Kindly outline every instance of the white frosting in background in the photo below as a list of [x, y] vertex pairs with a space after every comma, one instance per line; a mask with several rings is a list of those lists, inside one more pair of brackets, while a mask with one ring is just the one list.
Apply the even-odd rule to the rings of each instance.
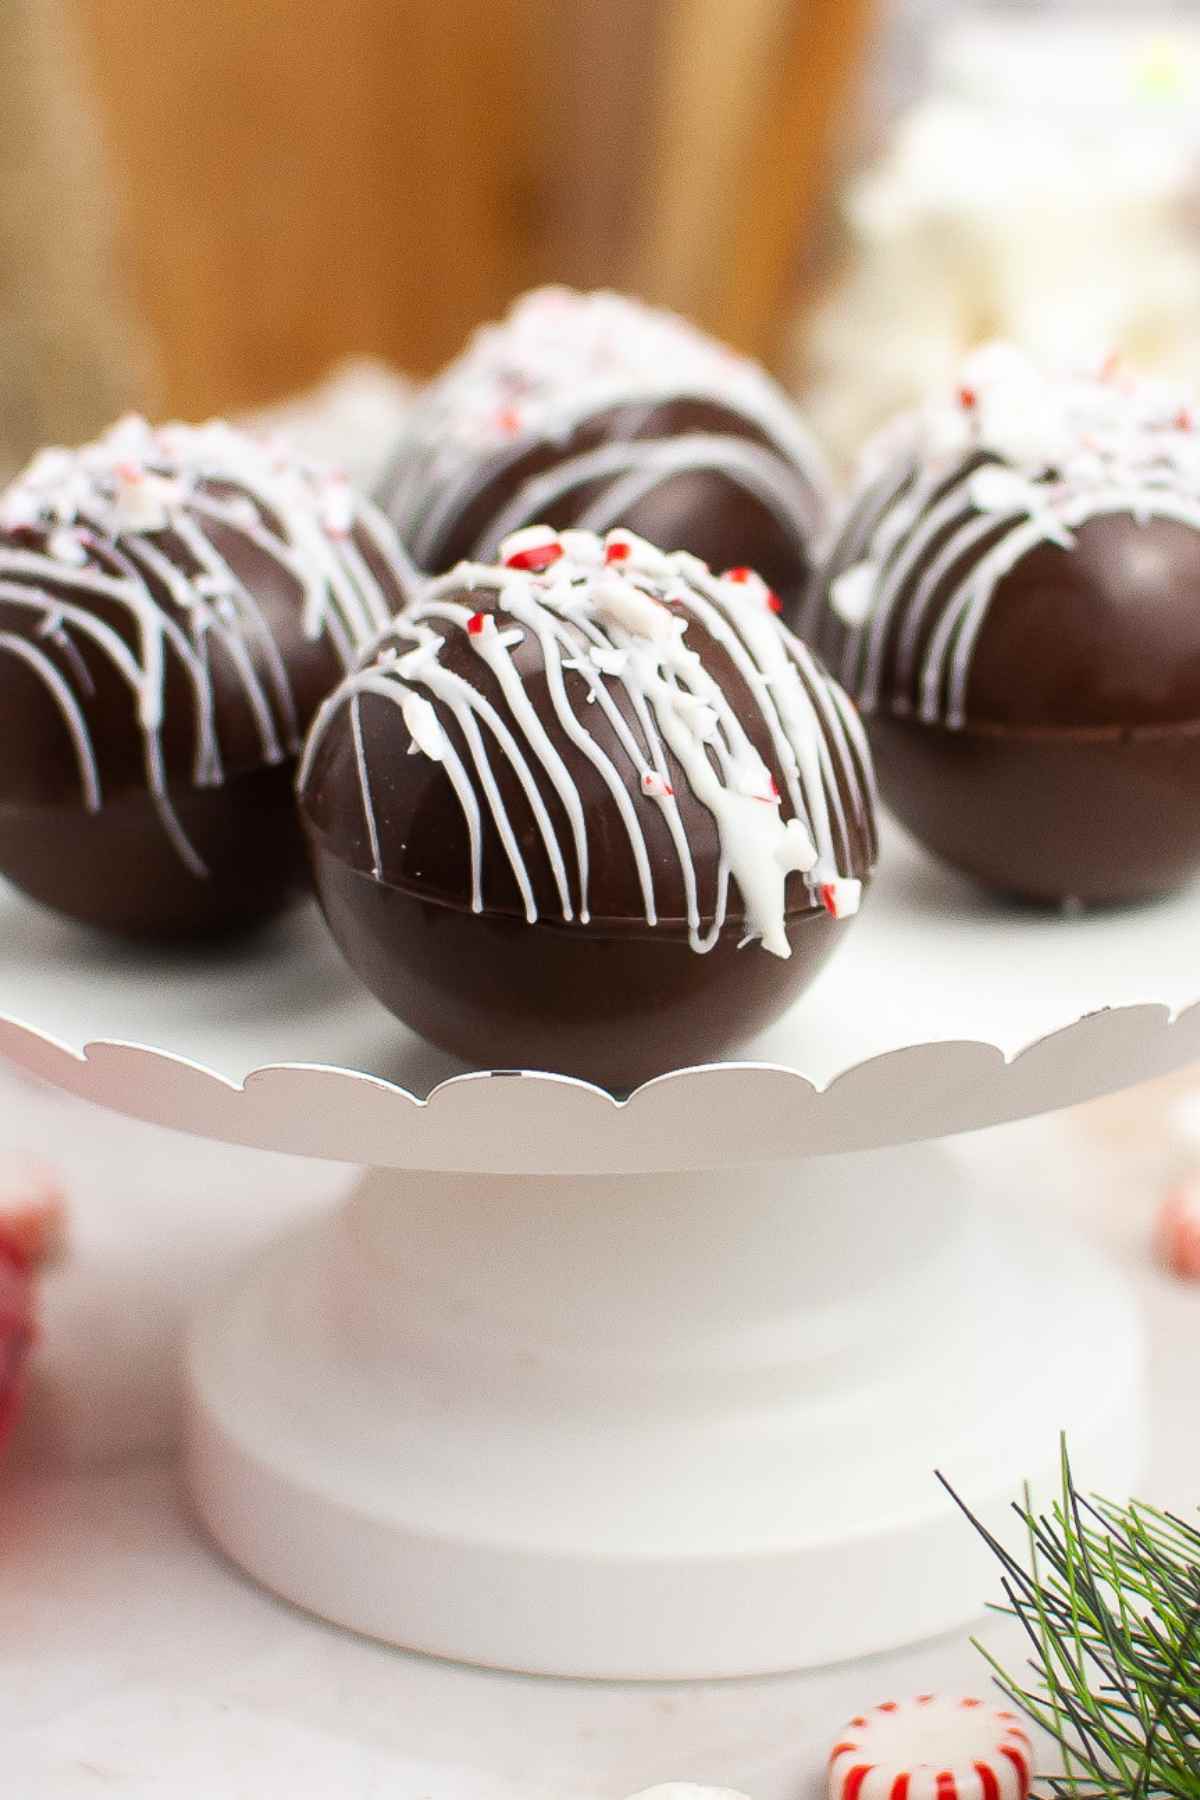
[[1100, 16], [1100, 9], [947, 8], [929, 39], [934, 65], [929, 90], [894, 123], [881, 150], [848, 185], [841, 202], [845, 259], [816, 311], [799, 321], [795, 334], [797, 386], [824, 442], [849, 466], [868, 432], [950, 376], [959, 357], [983, 337], [1002, 336], [1051, 361], [1121, 342], [1139, 359], [1185, 374], [1200, 366], [1200, 27], [1194, 17], [1141, 0], [1122, 17]]
[[[440, 733], [439, 758], [463, 810], [470, 840], [472, 905], [484, 907], [481, 818], [487, 807], [532, 924], [540, 917], [530, 874], [495, 779], [495, 764], [504, 761], [522, 789], [549, 865], [563, 920], [589, 920], [589, 844], [582, 797], [526, 688], [513, 651], [535, 637], [557, 728], [591, 763], [610, 793], [637, 869], [647, 924], [658, 923], [654, 878], [639, 807], [656, 805], [666, 825], [683, 877], [690, 942], [698, 953], [714, 947], [728, 915], [730, 881], [737, 883], [749, 940], [786, 959], [786, 891], [789, 874], [803, 874], [812, 903], [843, 919], [856, 911], [862, 884], [845, 864], [851, 834], [873, 806], [869, 755], [858, 719], [807, 651], [773, 616], [774, 595], [746, 570], [723, 578], [686, 553], [667, 555], [622, 530], [602, 539], [582, 530], [522, 532], [501, 547], [507, 567], [464, 564], [434, 583], [381, 636], [373, 653], [326, 702], [313, 726], [298, 780], [303, 795], [324, 736], [347, 707], [353, 717], [367, 694], [399, 706], [418, 750], [424, 749], [409, 716], [416, 698], [456, 729]], [[724, 692], [685, 639], [692, 619], [722, 645], [754, 698], [784, 781], [782, 793]], [[716, 824], [721, 852], [711, 926], [703, 930], [696, 871], [677, 803], [668, 753]], [[443, 665], [446, 631], [460, 631], [492, 674], [506, 704], [503, 715], [481, 689]], [[371, 788], [357, 735], [360, 786], [376, 878], [384, 878]], [[554, 789], [569, 823], [564, 844], [541, 798], [541, 783]], [[496, 596], [497, 614], [475, 611], [461, 596], [472, 591]], [[606, 720], [603, 740], [589, 726], [591, 706]], [[588, 684], [584, 695], [564, 680], [569, 670]], [[542, 567], [519, 566], [541, 545]]]
[[[221, 422], [154, 427], [132, 416], [79, 450], [41, 451], [0, 497], [0, 612], [10, 622], [14, 612], [28, 622], [0, 633], [0, 653], [20, 658], [39, 675], [58, 708], [75, 750], [84, 807], [95, 813], [103, 804], [100, 762], [88, 717], [91, 683], [82, 647], [103, 653], [127, 683], [143, 742], [147, 784], [165, 828], [183, 862], [199, 877], [206, 872], [170, 807], [161, 744], [167, 667], [181, 667], [192, 701], [196, 747], [192, 779], [197, 788], [216, 786], [224, 779], [210, 662], [215, 646], [234, 667], [256, 723], [264, 765], [298, 753], [300, 734], [289, 676], [254, 594], [239, 580], [218, 548], [213, 526], [238, 534], [290, 576], [302, 596], [302, 630], [309, 639], [327, 638], [345, 668], [391, 615], [407, 564], [390, 525], [374, 507], [356, 498], [339, 472], [299, 460], [275, 442], [249, 436]], [[397, 574], [395, 592], [385, 592], [354, 535]], [[114, 609], [127, 620], [127, 630], [110, 624]], [[23, 531], [38, 534], [30, 548], [20, 542]]]
[[[839, 675], [867, 712], [880, 707], [888, 647], [895, 643], [895, 669], [887, 700], [893, 711], [905, 710], [907, 689], [916, 681], [916, 710], [923, 721], [962, 727], [972, 654], [997, 586], [1028, 554], [1048, 542], [1070, 552], [1079, 528], [1091, 518], [1124, 512], [1140, 522], [1168, 518], [1200, 531], [1200, 408], [1190, 386], [1132, 375], [1110, 354], [1097, 365], [1045, 370], [1010, 345], [992, 343], [965, 359], [952, 390], [889, 426], [864, 452], [858, 502], [832, 552], [829, 578], [815, 583], [805, 622], [806, 634], [819, 640], [825, 603], [848, 629]], [[918, 665], [918, 644], [932, 613], [936, 621]]]
[[695, 398], [728, 406], [762, 428], [773, 449], [718, 433], [624, 442], [565, 459], [518, 490], [481, 532], [480, 547], [489, 553], [509, 531], [552, 510], [557, 499], [593, 480], [605, 482], [584, 523], [594, 531], [616, 526], [640, 499], [673, 475], [692, 468], [715, 468], [768, 504], [804, 547], [822, 521], [828, 501], [828, 481], [821, 453], [786, 396], [757, 365], [708, 337], [679, 317], [612, 292], [579, 293], [563, 288], [541, 288], [522, 297], [503, 321], [479, 329], [463, 352], [415, 403], [384, 492], [388, 509], [419, 562], [429, 563], [442, 534], [488, 478], [539, 439], [564, 441], [582, 421], [615, 406], [644, 404], [648, 410], [671, 400]]

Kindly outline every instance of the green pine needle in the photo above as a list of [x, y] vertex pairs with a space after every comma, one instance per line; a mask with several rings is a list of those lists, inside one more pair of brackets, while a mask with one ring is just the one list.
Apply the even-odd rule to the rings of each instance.
[[1010, 1554], [938, 1477], [1003, 1565], [1004, 1612], [1021, 1622], [1031, 1652], [1023, 1676], [1011, 1675], [978, 1643], [1005, 1694], [1060, 1745], [1065, 1773], [1048, 1779], [1044, 1792], [1068, 1800], [1200, 1800], [1200, 1531], [1182, 1519], [1136, 1501], [1124, 1506], [1078, 1494], [1064, 1441], [1061, 1495], [1047, 1514], [1035, 1514], [1028, 1495], [1014, 1509], [1026, 1529], [1027, 1566]]

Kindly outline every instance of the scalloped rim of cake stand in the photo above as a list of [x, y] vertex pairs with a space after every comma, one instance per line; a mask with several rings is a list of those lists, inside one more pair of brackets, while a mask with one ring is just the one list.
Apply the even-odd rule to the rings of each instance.
[[797, 1070], [775, 1064], [730, 1062], [675, 1071], [653, 1079], [624, 1100], [571, 1077], [523, 1071], [461, 1073], [439, 1083], [425, 1100], [378, 1076], [322, 1064], [265, 1065], [238, 1083], [184, 1055], [106, 1038], [75, 1048], [28, 1024], [0, 1015], [0, 1057], [80, 1098], [161, 1126], [244, 1146], [382, 1168], [508, 1173], [579, 1174], [700, 1170], [873, 1149], [961, 1133], [1062, 1109], [1134, 1085], [1200, 1059], [1200, 1002], [1176, 1011], [1161, 1002], [1100, 1009], [1035, 1039], [1011, 1055], [987, 1041], [959, 1039], [911, 1044], [856, 1062], [821, 1087]]

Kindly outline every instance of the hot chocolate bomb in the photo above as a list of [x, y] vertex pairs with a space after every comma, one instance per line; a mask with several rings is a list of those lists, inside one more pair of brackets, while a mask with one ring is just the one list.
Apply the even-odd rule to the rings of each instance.
[[887, 430], [868, 451], [858, 492], [808, 605], [803, 632], [855, 697], [866, 718], [886, 802], [915, 835], [943, 858], [993, 888], [1041, 901], [1117, 902], [1146, 898], [1175, 888], [1200, 870], [1200, 434], [1188, 397], [1163, 383], [1129, 379], [1115, 362], [1088, 373], [1044, 374], [1012, 349], [994, 346], [971, 358], [953, 395]]
[[0, 776], [0, 872], [35, 899], [89, 924], [144, 937], [200, 936], [253, 924], [284, 906], [305, 874], [292, 791], [299, 742], [318, 705], [403, 598], [403, 557], [388, 523], [332, 473], [312, 468], [221, 423], [154, 429], [133, 418], [83, 450], [42, 452], [0, 499], [0, 699], [6, 752]]
[[553, 287], [526, 295], [503, 322], [483, 329], [416, 404], [380, 499], [420, 565], [439, 574], [461, 558], [491, 559], [504, 536], [533, 522], [603, 531], [621, 524], [657, 543], [684, 547], [716, 568], [752, 565], [781, 597], [790, 623], [806, 586], [814, 538], [827, 521], [827, 483], [822, 459], [790, 400], [757, 366], [701, 334], [683, 320], [612, 293], [581, 294]]
[[500, 565], [463, 565], [427, 587], [322, 707], [307, 744], [298, 785], [322, 907], [345, 956], [383, 1003], [427, 1038], [481, 1065], [551, 1069], [623, 1089], [673, 1066], [707, 1060], [770, 1020], [807, 984], [844, 934], [876, 858], [869, 756], [855, 712], [807, 650], [779, 624], [759, 578], [719, 579], [691, 555], [665, 555], [632, 536], [530, 528], [503, 543]]

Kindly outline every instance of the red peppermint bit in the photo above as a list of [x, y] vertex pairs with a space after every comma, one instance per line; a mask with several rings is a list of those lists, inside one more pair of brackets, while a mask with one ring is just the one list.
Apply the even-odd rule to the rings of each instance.
[[116, 471], [120, 479], [127, 483], [135, 483], [144, 479], [145, 472], [143, 468], [136, 464], [126, 461], [117, 465]]
[[511, 406], [506, 406], [499, 411], [496, 420], [497, 427], [500, 432], [510, 437], [518, 435], [522, 427], [521, 417], [517, 409]]
[[781, 614], [783, 610], [783, 603], [779, 596], [772, 590], [768, 590], [766, 596], [766, 603], [769, 610], [776, 615]]
[[1177, 414], [1173, 422], [1176, 429], [1187, 432], [1194, 430], [1195, 422], [1193, 414], [1190, 408], [1184, 406]]
[[662, 797], [674, 797], [674, 788], [654, 771], [646, 771], [642, 777], [642, 789], [648, 795]]
[[976, 408], [978, 401], [978, 393], [972, 386], [964, 385], [958, 389], [958, 404], [963, 410], [970, 411]]
[[[836, 890], [834, 884], [827, 883], [821, 885], [819, 889], [819, 896], [825, 910], [834, 918], [838, 917], [837, 909]], [[884, 1711], [896, 1711], [895, 1703], [885, 1703], [877, 1710]]]
[[490, 615], [480, 611], [475, 611], [468, 621], [467, 628], [468, 634], [472, 636], [480, 635], [486, 628]]
[[613, 540], [606, 545], [604, 559], [607, 565], [625, 560], [631, 555], [631, 547], [628, 541], [622, 540]]
[[519, 571], [539, 572], [547, 568], [563, 556], [562, 546], [557, 543], [547, 543], [514, 552], [506, 560], [505, 566]]
[[727, 570], [722, 579], [741, 584], [745, 584], [753, 579], [754, 573], [749, 567], [741, 566]]

